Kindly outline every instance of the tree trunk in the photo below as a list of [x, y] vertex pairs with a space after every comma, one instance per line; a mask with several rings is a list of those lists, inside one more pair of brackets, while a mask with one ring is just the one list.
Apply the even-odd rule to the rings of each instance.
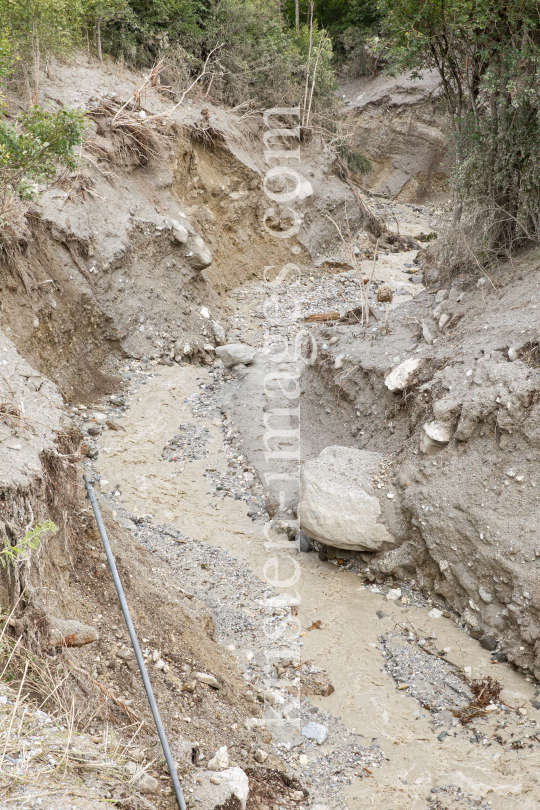
[[32, 45], [34, 66], [34, 95], [32, 101], [35, 106], [38, 102], [39, 86], [40, 54], [40, 46], [39, 33], [36, 22], [34, 20], [33, 27]]
[[295, 25], [296, 33], [299, 33], [300, 15], [299, 0], [295, 0]]
[[98, 60], [101, 64], [103, 60], [102, 57], [101, 30], [101, 17], [97, 16], [95, 24], [96, 38], [97, 54]]

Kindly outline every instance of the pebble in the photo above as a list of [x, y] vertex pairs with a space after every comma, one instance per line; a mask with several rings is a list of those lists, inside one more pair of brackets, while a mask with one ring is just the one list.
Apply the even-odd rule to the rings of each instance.
[[212, 675], [207, 673], [199, 672], [193, 672], [192, 677], [196, 680], [200, 682], [208, 685], [215, 689], [219, 689], [220, 685], [216, 678]]

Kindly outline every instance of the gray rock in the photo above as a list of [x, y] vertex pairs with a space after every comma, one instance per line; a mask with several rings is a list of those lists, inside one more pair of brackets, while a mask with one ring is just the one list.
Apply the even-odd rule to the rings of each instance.
[[101, 434], [103, 429], [102, 426], [94, 423], [86, 423], [83, 425], [83, 429], [89, 436], [97, 436]]
[[189, 265], [195, 270], [199, 271], [204, 269], [212, 263], [212, 256], [202, 238], [196, 234], [192, 234], [187, 241], [187, 246], [188, 250], [185, 257]]
[[329, 734], [328, 728], [322, 724], [316, 723], [310, 721], [302, 730], [302, 735], [307, 738], [315, 740], [320, 745], [324, 743], [327, 739]]
[[484, 634], [479, 641], [480, 645], [485, 649], [489, 651], [494, 651], [497, 646], [497, 639], [493, 636], [489, 634]]
[[307, 553], [312, 550], [311, 542], [309, 538], [304, 532], [300, 531], [296, 532], [295, 541], [296, 547], [299, 552]]
[[197, 775], [199, 782], [194, 785], [193, 793], [189, 793], [190, 801], [190, 806], [196, 807], [202, 810], [221, 810], [226, 807], [236, 810], [245, 810], [249, 791], [249, 780], [243, 770], [237, 767], [233, 767], [219, 772], [219, 776], [215, 771], [210, 771], [199, 769]]
[[[274, 724], [269, 727], [272, 735], [273, 741], [278, 745], [289, 751], [293, 748], [301, 746], [306, 740], [295, 727], [287, 723], [283, 722]], [[271, 720], [275, 720], [276, 716], [275, 710], [270, 710], [264, 715]]]
[[429, 326], [426, 322], [422, 322], [422, 332], [425, 342], [429, 345], [433, 344], [434, 336], [431, 331]]
[[144, 773], [135, 779], [134, 785], [137, 791], [142, 794], [153, 794], [157, 792], [159, 788], [159, 782], [157, 779], [146, 773]]
[[222, 361], [226, 367], [231, 367], [240, 364], [248, 364], [252, 362], [255, 356], [255, 350], [251, 347], [244, 344], [237, 343], [224, 345], [216, 347], [216, 354]]
[[376, 453], [346, 447], [334, 446], [325, 448], [317, 458], [307, 461], [303, 466], [301, 476], [301, 494], [299, 512], [302, 529], [312, 538], [324, 544], [337, 548], [364, 551], [378, 551], [385, 545], [393, 545], [394, 539], [380, 520], [381, 508], [372, 477], [377, 474], [383, 457]]
[[132, 783], [136, 791], [142, 794], [151, 794], [156, 793], [159, 788], [159, 782], [157, 779], [146, 773], [144, 769], [138, 764], [135, 762], [129, 761], [124, 765], [124, 769], [128, 776], [131, 777]]

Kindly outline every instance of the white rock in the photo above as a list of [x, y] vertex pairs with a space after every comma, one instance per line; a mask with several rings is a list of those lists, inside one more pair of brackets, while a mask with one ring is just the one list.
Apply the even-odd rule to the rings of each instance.
[[519, 356], [518, 351], [515, 347], [510, 347], [508, 350], [508, 354], [509, 360], [513, 362], [513, 361], [517, 360]]
[[203, 318], [208, 319], [210, 318], [210, 312], [208, 308], [204, 306], [203, 306], [200, 311], [200, 314]]
[[327, 727], [321, 724], [310, 721], [302, 730], [301, 732], [304, 737], [315, 740], [320, 745], [324, 743], [327, 740], [329, 732]]
[[204, 683], [216, 689], [220, 688], [219, 682], [217, 680], [214, 676], [208, 673], [198, 672], [192, 672], [190, 676], [202, 683]]
[[176, 220], [171, 220], [171, 229], [174, 240], [180, 244], [186, 244], [189, 236], [188, 230]]
[[491, 603], [493, 598], [491, 592], [490, 592], [482, 586], [480, 586], [478, 590], [481, 599], [487, 604]]
[[216, 354], [223, 362], [226, 367], [231, 367], [241, 363], [246, 365], [252, 362], [255, 356], [255, 350], [247, 345], [238, 343], [236, 344], [228, 344], [216, 347]]
[[430, 330], [428, 325], [424, 322], [422, 324], [422, 332], [425, 342], [429, 345], [433, 344], [434, 338], [434, 337]]
[[450, 314], [445, 312], [441, 316], [438, 324], [440, 331], [443, 331], [450, 321], [452, 317]]
[[385, 379], [385, 385], [390, 391], [394, 392], [403, 390], [411, 384], [417, 371], [421, 364], [420, 358], [408, 358], [389, 373]]
[[224, 327], [217, 322], [212, 320], [212, 331], [216, 342], [219, 346], [226, 344], [226, 333]]
[[434, 421], [424, 424], [420, 444], [420, 451], [425, 454], [430, 454], [438, 451], [448, 444], [452, 437], [451, 431], [447, 425], [437, 421]]
[[197, 773], [198, 781], [190, 793], [190, 807], [197, 807], [203, 810], [214, 810], [225, 807], [233, 807], [237, 810], [245, 810], [249, 791], [249, 781], [245, 772], [236, 766], [219, 772], [219, 784], [214, 771], [198, 769]]
[[402, 593], [401, 589], [397, 588], [399, 589], [390, 589], [386, 595], [386, 600], [389, 601], [396, 601], [401, 598], [402, 594]]
[[393, 538], [380, 520], [381, 508], [372, 479], [379, 471], [382, 458], [379, 454], [347, 447], [333, 446], [324, 449], [317, 458], [307, 461], [303, 466], [301, 474], [301, 495], [299, 508], [301, 527], [310, 538], [337, 548], [370, 551], [376, 551], [386, 544], [393, 544]]
[[432, 619], [438, 619], [442, 617], [444, 613], [440, 610], [436, 608], [432, 608], [428, 613], [428, 617]]
[[227, 746], [222, 746], [224, 747], [219, 748], [212, 759], [208, 763], [208, 769], [215, 771], [220, 771], [229, 768], [229, 758]]

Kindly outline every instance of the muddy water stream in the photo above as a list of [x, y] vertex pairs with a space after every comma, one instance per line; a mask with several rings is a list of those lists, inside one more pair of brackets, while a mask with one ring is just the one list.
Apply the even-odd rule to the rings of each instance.
[[[426, 798], [433, 786], [459, 785], [466, 793], [484, 797], [496, 809], [540, 807], [537, 775], [538, 754], [526, 748], [516, 751], [469, 742], [467, 738], [449, 736], [440, 742], [432, 729], [428, 711], [422, 710], [417, 701], [400, 691], [386, 672], [378, 641], [379, 635], [407, 622], [420, 634], [435, 633], [438, 648], [449, 648], [448, 659], [463, 667], [471, 667], [472, 676], [494, 675], [505, 684], [502, 697], [509, 705], [526, 707], [529, 716], [540, 714], [532, 708], [533, 685], [505, 665], [493, 666], [489, 654], [447, 618], [430, 619], [426, 610], [387, 601], [366, 587], [354, 572], [340, 572], [329, 562], [321, 562], [314, 553], [297, 556], [303, 573], [297, 587], [301, 597], [299, 616], [304, 629], [319, 619], [323, 629], [305, 634], [303, 657], [326, 670], [336, 690], [330, 697], [317, 697], [312, 700], [341, 719], [346, 726], [363, 735], [368, 743], [376, 737], [389, 761], [374, 771], [374, 778], [358, 779], [348, 790], [346, 806], [352, 809], [372, 807], [387, 810], [426, 808]], [[200, 392], [199, 383], [211, 379], [208, 370], [193, 366], [162, 367], [132, 399], [124, 424], [125, 432], [108, 432], [98, 466], [104, 480], [121, 486], [121, 502], [135, 514], [150, 514], [157, 523], [173, 523], [185, 534], [224, 549], [245, 560], [259, 577], [269, 556], [264, 547], [263, 527], [247, 517], [245, 501], [224, 498], [212, 506], [204, 473], [209, 464], [225, 473], [227, 462], [221, 430], [213, 419], [194, 419], [187, 398]], [[179, 422], [203, 425], [210, 431], [209, 455], [203, 460], [174, 465], [161, 458], [161, 450], [178, 429]]]

